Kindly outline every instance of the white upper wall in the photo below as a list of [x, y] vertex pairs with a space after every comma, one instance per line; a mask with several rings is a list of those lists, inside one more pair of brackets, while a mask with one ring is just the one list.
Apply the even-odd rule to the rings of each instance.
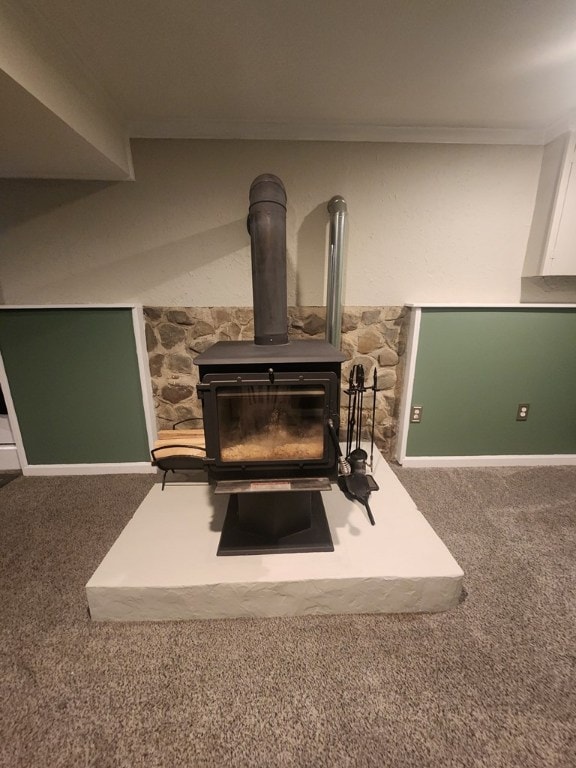
[[287, 231], [289, 304], [325, 304], [328, 216], [326, 204], [336, 193], [345, 196], [349, 210], [344, 303], [351, 305], [392, 305], [407, 302], [469, 302], [506, 303], [519, 301], [521, 276], [533, 210], [542, 153], [541, 147], [363, 143], [166, 140], [141, 140], [132, 142], [136, 181], [127, 183], [0, 180], [2, 239], [0, 246], [0, 299], [6, 304], [140, 302], [150, 305], [252, 305], [249, 235], [246, 230], [249, 184], [260, 173], [273, 172], [283, 179], [288, 194]]

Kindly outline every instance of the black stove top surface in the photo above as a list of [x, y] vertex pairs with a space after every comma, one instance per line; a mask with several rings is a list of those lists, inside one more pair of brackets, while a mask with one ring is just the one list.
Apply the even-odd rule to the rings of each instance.
[[302, 363], [306, 364], [321, 363], [339, 363], [346, 360], [346, 355], [324, 340], [294, 340], [282, 345], [257, 345], [250, 341], [218, 341], [194, 359], [194, 364], [205, 366], [248, 364], [283, 364]]

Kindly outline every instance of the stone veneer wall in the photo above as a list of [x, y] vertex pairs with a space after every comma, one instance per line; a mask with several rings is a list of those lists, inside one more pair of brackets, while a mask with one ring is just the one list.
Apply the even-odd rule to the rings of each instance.
[[[196, 417], [201, 425], [201, 404], [197, 397], [195, 388], [198, 381], [198, 372], [193, 360], [195, 356], [219, 340], [253, 340], [253, 309], [244, 307], [146, 307], [144, 311], [146, 323], [146, 336], [158, 428], [171, 428], [176, 421]], [[346, 307], [343, 312], [342, 335], [342, 350], [348, 357], [342, 368], [344, 387], [352, 365], [360, 363], [365, 367], [367, 385], [372, 383], [374, 366], [377, 370], [378, 388], [376, 407], [375, 432], [376, 443], [387, 459], [392, 458], [397, 431], [399, 398], [401, 391], [404, 366], [405, 339], [407, 328], [407, 308], [399, 306], [386, 307]], [[325, 307], [290, 307], [289, 312], [289, 338], [323, 338], [325, 331]], [[365, 394], [365, 436], [370, 437], [372, 408], [371, 394]], [[345, 427], [347, 412], [347, 396], [342, 394], [341, 422]], [[195, 425], [191, 422], [186, 427]]]

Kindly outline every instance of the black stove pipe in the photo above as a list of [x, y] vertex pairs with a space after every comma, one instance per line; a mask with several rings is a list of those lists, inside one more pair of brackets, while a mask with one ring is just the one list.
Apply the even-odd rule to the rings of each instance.
[[248, 230], [251, 237], [252, 279], [253, 289], [255, 344], [260, 345], [288, 344], [287, 285], [286, 262], [286, 193], [282, 181], [274, 174], [262, 174], [252, 181], [249, 195], [250, 205], [248, 219]]

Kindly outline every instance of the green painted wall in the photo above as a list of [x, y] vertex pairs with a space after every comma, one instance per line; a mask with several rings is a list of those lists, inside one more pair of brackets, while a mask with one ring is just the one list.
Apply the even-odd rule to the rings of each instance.
[[[576, 311], [572, 309], [423, 309], [422, 313], [412, 405], [423, 405], [422, 423], [410, 425], [407, 444], [407, 456], [444, 456], [576, 453]], [[531, 404], [527, 422], [516, 422], [517, 405], [521, 403]]]
[[0, 309], [0, 348], [29, 464], [136, 462], [150, 460], [131, 310], [119, 308], [107, 309]]

